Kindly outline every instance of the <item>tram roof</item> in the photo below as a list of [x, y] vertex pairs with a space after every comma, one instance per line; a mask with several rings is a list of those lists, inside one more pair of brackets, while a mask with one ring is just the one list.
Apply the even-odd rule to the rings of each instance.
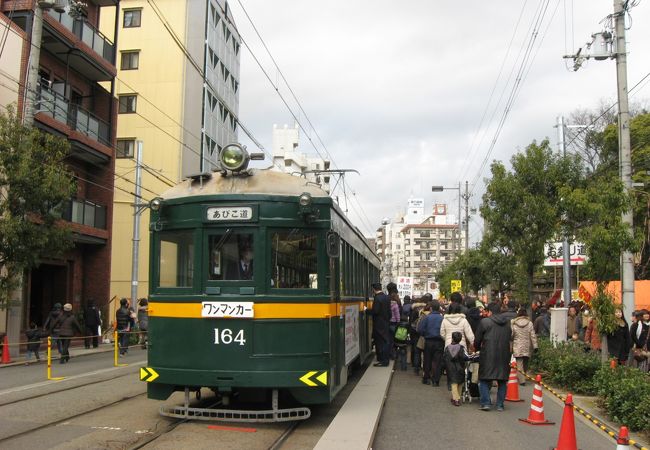
[[219, 173], [212, 173], [210, 178], [204, 177], [201, 181], [198, 176], [193, 179], [189, 178], [166, 191], [160, 197], [164, 199], [171, 199], [196, 196], [232, 194], [254, 194], [265, 195], [298, 196], [306, 192], [315, 197], [329, 197], [328, 193], [319, 187], [309, 182], [304, 178], [269, 169], [250, 169], [251, 176], [223, 176]]

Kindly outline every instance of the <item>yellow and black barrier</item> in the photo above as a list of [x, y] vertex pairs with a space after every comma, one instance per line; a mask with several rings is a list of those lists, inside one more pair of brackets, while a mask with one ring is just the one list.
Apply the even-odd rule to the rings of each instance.
[[[577, 405], [573, 402], [573, 409], [591, 422], [614, 439], [617, 439], [617, 432], [608, 427], [604, 422]], [[566, 399], [566, 397], [557, 392], [550, 386], [543, 382], [540, 384], [548, 391], [564, 403]], [[640, 450], [650, 450], [648, 448], [641, 445], [633, 439], [629, 439], [629, 443]], [[523, 371], [518, 371], [528, 379], [535, 382], [535, 379]]]
[[66, 377], [52, 377], [51, 373], [52, 349], [52, 340], [51, 336], [47, 336], [47, 379], [56, 381], [64, 379]]

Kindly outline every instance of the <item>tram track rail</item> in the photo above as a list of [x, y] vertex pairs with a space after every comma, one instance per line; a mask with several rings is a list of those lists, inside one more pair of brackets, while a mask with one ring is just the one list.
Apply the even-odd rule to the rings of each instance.
[[105, 403], [94, 408], [88, 408], [76, 413], [68, 415], [64, 418], [46, 423], [40, 425], [11, 435], [0, 438], [0, 448], [2, 448], [4, 442], [8, 442], [15, 439], [37, 431], [62, 424], [68, 421], [85, 415], [91, 413], [96, 412], [101, 410], [132, 399], [146, 395], [146, 392], [143, 392], [123, 397], [111, 402]]
[[296, 421], [291, 423], [284, 432], [268, 447], [268, 450], [279, 450], [282, 446], [293, 433], [299, 425], [300, 425], [301, 421]]
[[[106, 381], [118, 379], [128, 377], [133, 377], [133, 373], [128, 373], [123, 375], [115, 376], [101, 380], [95, 380], [84, 383], [71, 386], [65, 388], [33, 395], [29, 397], [23, 397], [18, 399], [5, 402], [4, 403], [0, 402], [0, 408], [22, 402], [40, 398], [45, 397], [63, 392], [70, 391], [75, 389], [97, 384]], [[66, 380], [61, 380], [62, 382]]]

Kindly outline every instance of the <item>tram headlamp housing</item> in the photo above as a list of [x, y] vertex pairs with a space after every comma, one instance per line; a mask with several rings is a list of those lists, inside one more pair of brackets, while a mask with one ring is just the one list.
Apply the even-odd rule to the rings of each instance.
[[308, 223], [315, 221], [318, 217], [319, 213], [318, 209], [313, 207], [313, 201], [312, 196], [307, 192], [303, 192], [300, 196], [298, 200], [299, 208], [299, 215]]
[[312, 202], [312, 195], [306, 192], [302, 194], [301, 194], [299, 198], [299, 205], [304, 208], [307, 207], [311, 206]]
[[152, 211], [156, 211], [156, 212], [160, 210], [162, 206], [162, 198], [158, 197], [155, 198], [150, 201], [150, 202], [149, 206]]
[[234, 172], [239, 172], [246, 169], [250, 160], [250, 156], [243, 145], [233, 143], [224, 147], [219, 154], [219, 160], [222, 168]]

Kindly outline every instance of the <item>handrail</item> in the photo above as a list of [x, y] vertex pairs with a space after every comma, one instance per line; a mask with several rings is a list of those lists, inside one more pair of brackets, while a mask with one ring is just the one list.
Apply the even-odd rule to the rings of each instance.
[[[53, 10], [48, 10], [48, 14], [56, 20], [95, 51], [95, 52], [114, 65], [115, 63], [115, 44], [110, 40], [93, 25], [87, 21], [82, 19], [72, 17], [66, 12], [57, 12]], [[90, 32], [84, 32], [87, 28]], [[96, 41], [95, 37], [99, 38]]]
[[82, 133], [94, 140], [110, 147], [110, 124], [92, 113], [78, 105], [72, 104], [61, 94], [54, 91], [45, 83], [40, 83], [38, 101], [39, 104], [37, 112], [43, 113], [61, 122], [65, 123], [73, 129]]

